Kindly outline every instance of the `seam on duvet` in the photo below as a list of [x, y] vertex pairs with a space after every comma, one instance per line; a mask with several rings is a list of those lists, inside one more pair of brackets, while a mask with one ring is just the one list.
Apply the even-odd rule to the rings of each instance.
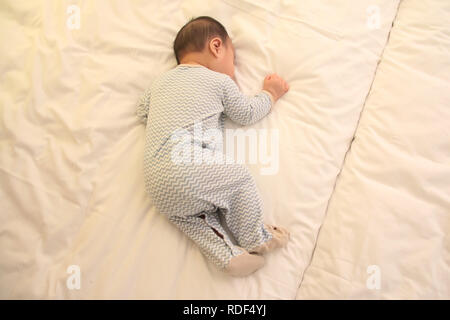
[[[384, 47], [380, 55], [380, 57], [374, 72], [374, 75], [372, 81], [362, 107], [358, 120], [351, 142], [349, 146], [344, 157], [340, 171], [337, 177], [335, 182], [335, 186], [333, 187], [333, 191], [328, 202], [326, 212], [327, 214], [328, 209], [328, 205], [330, 201], [331, 197], [334, 193], [334, 189], [339, 176], [341, 173], [345, 163], [345, 161], [353, 143], [355, 136], [360, 124], [360, 120], [364, 111], [369, 96], [372, 91], [373, 85], [375, 81], [378, 69], [380, 64], [383, 59], [385, 52], [385, 50], [389, 43], [392, 30], [397, 19], [398, 13], [403, 0], [399, 0], [396, 12], [392, 21], [391, 27], [388, 34]], [[355, 265], [359, 265], [361, 256], [361, 252], [355, 261]], [[350, 282], [352, 287], [354, 287], [353, 280], [352, 278]], [[368, 226], [366, 223], [366, 229]]]
[[399, 1], [394, 17], [392, 21], [391, 27], [386, 38], [385, 44], [380, 54], [378, 63], [375, 68], [372, 80], [362, 106], [355, 129], [353, 133], [351, 141], [346, 151], [338, 173], [336, 177], [334, 185], [326, 206], [324, 219], [323, 219], [316, 236], [315, 243], [308, 266], [304, 270], [298, 285], [298, 289], [300, 289], [305, 274], [311, 265], [316, 249], [317, 243], [323, 223], [327, 216], [329, 204], [332, 197], [335, 192], [336, 185], [346, 161], [346, 159], [355, 138], [355, 135], [358, 129], [360, 122], [361, 117], [366, 105], [367, 100], [372, 90], [373, 83], [374, 83], [379, 66], [383, 58], [385, 50], [389, 43], [391, 32], [397, 19], [399, 9], [403, 0], [399, 0]]

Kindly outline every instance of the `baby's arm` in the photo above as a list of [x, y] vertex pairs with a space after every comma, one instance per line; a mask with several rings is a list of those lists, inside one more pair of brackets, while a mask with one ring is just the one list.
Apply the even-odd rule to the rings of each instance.
[[224, 108], [224, 112], [232, 121], [242, 125], [249, 125], [258, 121], [268, 114], [274, 101], [272, 94], [267, 91], [263, 91], [252, 97], [247, 96], [241, 93], [235, 82], [228, 76], [226, 76], [223, 85], [223, 96], [222, 100]]
[[148, 112], [150, 103], [150, 89], [147, 89], [139, 100], [136, 107], [136, 114], [140, 121], [146, 125], [147, 121]]
[[284, 93], [288, 91], [289, 87], [286, 82], [277, 75], [273, 74], [268, 76], [265, 78], [262, 92], [252, 97], [247, 96], [241, 93], [235, 82], [228, 76], [226, 76], [223, 85], [223, 99], [224, 113], [233, 121], [242, 125], [249, 125], [258, 121], [268, 114], [274, 104]]

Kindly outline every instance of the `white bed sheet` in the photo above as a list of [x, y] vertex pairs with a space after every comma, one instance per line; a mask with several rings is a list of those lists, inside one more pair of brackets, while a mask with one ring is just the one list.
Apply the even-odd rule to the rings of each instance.
[[[80, 299], [97, 298], [204, 299], [288, 299], [295, 298], [304, 271], [309, 262], [334, 184], [355, 129], [378, 62], [397, 9], [398, 0], [358, 0], [339, 2], [329, 0], [267, 1], [264, 8], [259, 1], [179, 1], [135, 1], [109, 0], [79, 2], [80, 28], [76, 29], [76, 6], [67, 11], [72, 1], [10, 1], [1, 2], [0, 31], [4, 40], [0, 63], [2, 89], [0, 96], [2, 127], [0, 145], [0, 298], [31, 298]], [[170, 46], [176, 33], [190, 16], [210, 15], [224, 23], [233, 39], [237, 54], [237, 80], [243, 92], [253, 94], [260, 90], [263, 76], [275, 71], [290, 83], [291, 89], [276, 105], [271, 114], [252, 128], [279, 129], [279, 172], [275, 175], [260, 175], [261, 164], [249, 165], [262, 194], [267, 221], [289, 227], [293, 237], [287, 248], [269, 255], [264, 268], [248, 278], [229, 278], [207, 262], [195, 245], [162, 216], [156, 213], [144, 189], [142, 170], [144, 128], [135, 117], [135, 102], [156, 75], [176, 66]], [[79, 266], [81, 273], [81, 289], [67, 288], [68, 266]], [[368, 8], [374, 5], [380, 10], [380, 26], [368, 24]], [[227, 128], [237, 128], [234, 124], [227, 122]]]
[[410, 0], [402, 2], [379, 67], [353, 142], [336, 185], [318, 240], [312, 261], [306, 272], [297, 295], [297, 299], [450, 299], [450, 293], [450, 103], [450, 3], [445, 0]]

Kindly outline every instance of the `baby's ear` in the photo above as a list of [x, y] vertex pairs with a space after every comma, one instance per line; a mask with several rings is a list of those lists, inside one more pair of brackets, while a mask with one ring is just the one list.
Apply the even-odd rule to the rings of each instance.
[[217, 57], [220, 53], [221, 49], [223, 46], [222, 40], [218, 37], [214, 37], [209, 43], [209, 49], [212, 51], [213, 55]]

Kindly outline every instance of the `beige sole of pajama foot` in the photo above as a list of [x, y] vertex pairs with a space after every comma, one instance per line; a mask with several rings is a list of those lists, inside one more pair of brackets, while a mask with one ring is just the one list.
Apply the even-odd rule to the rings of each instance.
[[244, 253], [236, 256], [232, 257], [228, 265], [225, 267], [224, 272], [229, 275], [237, 277], [243, 277], [249, 275], [253, 273], [257, 270], [264, 266], [265, 262], [265, 258], [259, 255], [248, 253], [246, 250]]
[[272, 239], [261, 245], [249, 251], [251, 253], [264, 254], [272, 251], [276, 249], [285, 247], [290, 238], [290, 233], [286, 228], [271, 225], [265, 224], [266, 229], [272, 234]]

